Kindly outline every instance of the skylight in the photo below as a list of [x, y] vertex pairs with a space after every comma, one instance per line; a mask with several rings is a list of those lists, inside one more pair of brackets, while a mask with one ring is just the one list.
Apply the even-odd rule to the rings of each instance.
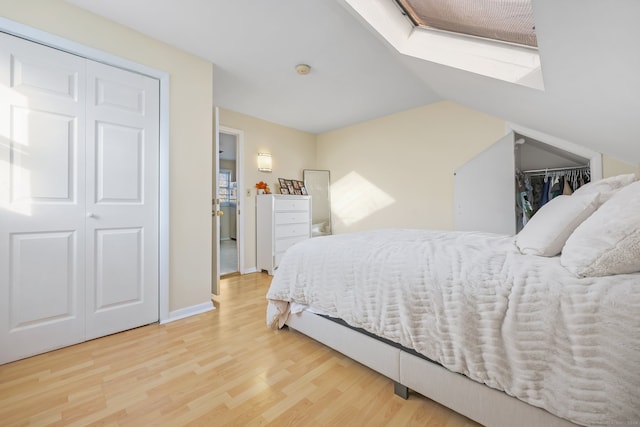
[[[341, 0], [360, 16], [393, 47], [403, 55], [540, 90], [545, 90], [530, 0]], [[404, 12], [401, 3], [415, 8]], [[412, 61], [413, 68], [420, 69], [420, 64]], [[480, 12], [479, 17], [472, 17], [472, 12]]]
[[528, 46], [537, 47], [537, 42], [533, 12], [530, 0], [395, 0], [416, 25], [425, 28], [432, 28], [497, 40]]

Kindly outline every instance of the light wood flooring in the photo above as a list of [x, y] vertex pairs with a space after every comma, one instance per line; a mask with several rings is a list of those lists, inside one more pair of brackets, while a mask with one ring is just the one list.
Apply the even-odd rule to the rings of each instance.
[[221, 282], [221, 296], [214, 299], [217, 310], [164, 325], [154, 324], [0, 366], [0, 426], [60, 426], [185, 426], [263, 425], [286, 426], [478, 426], [471, 421], [413, 392], [406, 401], [394, 395], [392, 381], [299, 333], [289, 330], [271, 331], [265, 325], [266, 292], [271, 278], [263, 273], [229, 277]]

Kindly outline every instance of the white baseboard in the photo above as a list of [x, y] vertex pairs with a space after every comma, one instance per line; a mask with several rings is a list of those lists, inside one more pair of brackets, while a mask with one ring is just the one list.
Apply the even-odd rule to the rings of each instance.
[[252, 268], [245, 269], [241, 274], [247, 274], [259, 272], [258, 271], [256, 267], [252, 267]]
[[160, 321], [160, 324], [170, 323], [171, 322], [188, 317], [210, 311], [215, 310], [215, 306], [213, 305], [212, 300], [204, 303], [199, 304], [173, 311], [169, 312], [169, 318]]

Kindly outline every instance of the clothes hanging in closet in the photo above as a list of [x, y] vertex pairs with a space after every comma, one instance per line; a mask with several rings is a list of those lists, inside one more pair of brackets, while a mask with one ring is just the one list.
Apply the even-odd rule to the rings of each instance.
[[518, 219], [518, 229], [519, 231], [540, 208], [553, 199], [561, 195], [570, 195], [576, 190], [583, 185], [590, 182], [590, 168], [587, 166], [575, 168], [525, 171], [516, 173], [516, 208]]

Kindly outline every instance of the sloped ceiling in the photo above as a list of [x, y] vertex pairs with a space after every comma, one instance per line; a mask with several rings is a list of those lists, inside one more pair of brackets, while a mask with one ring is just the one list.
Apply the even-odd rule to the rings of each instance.
[[[532, 0], [533, 4], [545, 89], [540, 91], [400, 55], [340, 0], [115, 0], [97, 2], [93, 0], [67, 0], [74, 4], [206, 59], [214, 64], [214, 102], [219, 106], [312, 133], [319, 133], [441, 100], [451, 100], [508, 121], [571, 141], [635, 164], [640, 163], [640, 24], [640, 0]], [[312, 65], [311, 74], [304, 76], [297, 75], [294, 68], [299, 62]]]

